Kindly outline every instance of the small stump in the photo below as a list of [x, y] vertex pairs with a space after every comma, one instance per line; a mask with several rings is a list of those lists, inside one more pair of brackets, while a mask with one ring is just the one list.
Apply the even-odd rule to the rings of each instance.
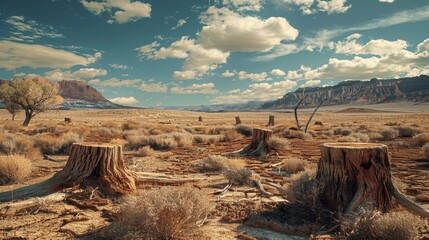
[[253, 132], [252, 139], [250, 145], [244, 148], [234, 152], [233, 152], [228, 155], [243, 156], [251, 156], [255, 157], [264, 158], [268, 156], [271, 151], [270, 146], [269, 148], [268, 142], [272, 135], [272, 130], [267, 129], [255, 128], [254, 127]]
[[242, 124], [242, 122], [239, 116], [237, 116], [235, 117], [236, 123], [236, 125]]
[[429, 212], [406, 198], [404, 195], [397, 190], [392, 180], [391, 169], [388, 153], [388, 147], [382, 144], [370, 143], [326, 143], [321, 146], [321, 158], [319, 162], [316, 177], [319, 183], [319, 198], [323, 206], [329, 210], [345, 213], [350, 213], [354, 211], [359, 207], [367, 203], [372, 203], [379, 210], [386, 213], [394, 207], [394, 200], [409, 210], [422, 216], [429, 217]]
[[267, 125], [268, 126], [274, 126], [275, 125], [274, 120], [274, 115], [270, 115], [269, 117], [269, 121]]
[[71, 123], [72, 122], [71, 118], [66, 118], [65, 117], [64, 122], [69, 123]]
[[202, 116], [199, 116], [198, 120], [199, 122], [203, 122], [203, 120]]

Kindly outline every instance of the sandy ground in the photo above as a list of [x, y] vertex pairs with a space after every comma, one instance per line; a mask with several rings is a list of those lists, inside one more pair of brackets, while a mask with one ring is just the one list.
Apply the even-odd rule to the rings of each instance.
[[[169, 175], [189, 177], [202, 177], [206, 179], [195, 184], [210, 195], [216, 207], [204, 230], [208, 239], [253, 239], [287, 239], [305, 239], [306, 236], [292, 236], [265, 229], [252, 227], [245, 223], [251, 212], [245, 210], [246, 207], [264, 204], [274, 204], [288, 200], [274, 189], [268, 188], [274, 195], [269, 197], [263, 196], [254, 188], [233, 186], [226, 194], [219, 196], [213, 194], [228, 183], [222, 175], [210, 173], [201, 173], [192, 168], [196, 163], [209, 155], [218, 155], [243, 148], [250, 142], [250, 138], [241, 138], [228, 142], [219, 142], [214, 144], [194, 143], [191, 147], [173, 149], [172, 151], [156, 151], [152, 157], [137, 157], [134, 152], [125, 151], [125, 160], [127, 165], [137, 171], [163, 173]], [[85, 238], [93, 232], [109, 225], [112, 219], [111, 215], [118, 211], [118, 200], [111, 199], [110, 204], [98, 206], [91, 210], [62, 201], [54, 204], [45, 204], [41, 199], [36, 209], [29, 209], [11, 214], [6, 203], [0, 204], [0, 239], [64, 239]], [[271, 112], [204, 113], [181, 111], [147, 110], [74, 110], [43, 113], [35, 117], [28, 128], [33, 130], [40, 124], [58, 124], [63, 122], [66, 116], [72, 119], [72, 126], [87, 125], [94, 128], [108, 121], [124, 122], [133, 121], [144, 124], [172, 124], [190, 127], [201, 126], [234, 126], [236, 116], [240, 116], [243, 123], [256, 127], [266, 127], [269, 115], [275, 115], [276, 128], [282, 125], [289, 127], [295, 126], [293, 113]], [[407, 126], [414, 124], [422, 131], [429, 132], [429, 108], [419, 106], [408, 112], [410, 105], [383, 109], [394, 112], [372, 113], [334, 113], [340, 108], [326, 108], [317, 113], [313, 120], [322, 122], [323, 128], [332, 129], [342, 126], [354, 128], [364, 125], [372, 129], [378, 129], [393, 124]], [[421, 199], [420, 204], [425, 204], [425, 195], [429, 199], [429, 162], [422, 159], [421, 147], [405, 147], [410, 138], [399, 138], [391, 141], [381, 141], [389, 147], [393, 170], [393, 175], [405, 183], [404, 192], [413, 198], [417, 196]], [[288, 150], [282, 150], [265, 161], [248, 158], [238, 159], [256, 174], [274, 183], [287, 184], [288, 178], [275, 174], [275, 164], [292, 157], [301, 158], [315, 164], [320, 160], [320, 144], [327, 142], [337, 142], [337, 136], [314, 137], [310, 140], [290, 139], [290, 146]], [[1, 192], [40, 182], [47, 179], [64, 166], [68, 156], [53, 156], [58, 162], [39, 159], [34, 162], [32, 174], [23, 182], [11, 185], [0, 186]], [[10, 117], [5, 110], [0, 110], [0, 126], [9, 122]], [[311, 112], [300, 112], [301, 125], [305, 123]], [[154, 188], [158, 185], [142, 185], [138, 188]], [[322, 127], [311, 124], [310, 130], [316, 130]], [[89, 136], [86, 140], [97, 141], [97, 137]], [[21, 122], [24, 116], [18, 115], [16, 120]], [[202, 123], [197, 121], [200, 115], [203, 119]], [[110, 140], [101, 137], [100, 142]], [[370, 109], [381, 109], [371, 105]]]

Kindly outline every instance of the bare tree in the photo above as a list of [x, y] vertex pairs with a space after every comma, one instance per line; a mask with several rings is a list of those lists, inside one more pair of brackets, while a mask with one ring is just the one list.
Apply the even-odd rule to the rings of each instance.
[[[297, 104], [294, 109], [294, 113], [297, 129], [299, 131], [301, 131], [301, 127], [299, 122], [298, 113], [297, 111], [299, 107], [304, 101], [306, 97], [305, 92], [305, 88], [303, 88], [302, 96], [298, 103]], [[317, 111], [320, 107], [327, 99], [326, 97], [325, 99], [320, 102], [320, 103], [315, 109], [307, 122], [304, 132], [307, 133], [310, 124], [312, 119]]]
[[22, 79], [16, 78], [0, 86], [0, 97], [5, 103], [10, 102], [13, 104], [19, 105], [25, 112], [25, 119], [22, 126], [27, 126], [32, 118], [39, 113], [55, 108], [64, 100], [59, 95], [59, 91], [57, 86], [51, 83], [46, 79], [39, 77], [27, 78]]

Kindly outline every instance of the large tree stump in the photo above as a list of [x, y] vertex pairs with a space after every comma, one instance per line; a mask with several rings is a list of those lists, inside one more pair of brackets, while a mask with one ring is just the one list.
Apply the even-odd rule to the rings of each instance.
[[254, 127], [251, 143], [246, 147], [237, 151], [231, 153], [228, 155], [248, 156], [252, 156], [256, 157], [265, 158], [271, 151], [270, 146], [269, 148], [268, 142], [272, 134], [272, 130], [267, 129], [255, 128]]
[[242, 122], [239, 116], [237, 116], [235, 117], [236, 123], [236, 125], [242, 124]]
[[113, 195], [120, 195], [128, 193], [136, 189], [135, 182], [136, 175], [126, 170], [124, 165], [122, 149], [122, 145], [108, 144], [81, 143], [72, 145], [69, 158], [64, 168], [49, 179], [43, 182], [7, 192], [0, 193], [0, 201], [8, 201], [18, 199], [33, 197], [41, 197], [55, 192], [60, 190], [64, 187], [78, 184], [89, 185], [96, 185], [102, 193]]
[[406, 198], [403, 194], [398, 191], [392, 180], [391, 167], [389, 159], [387, 146], [382, 144], [370, 143], [326, 143], [321, 146], [321, 159], [319, 163], [316, 177], [319, 183], [319, 198], [323, 206], [329, 210], [345, 213], [350, 213], [356, 210], [360, 206], [370, 203], [374, 205], [377, 209], [383, 212], [387, 212], [394, 207], [394, 200], [409, 210], [422, 216], [429, 217], [429, 212]]
[[202, 116], [199, 116], [198, 120], [199, 122], [203, 122], [203, 120]]
[[275, 125], [274, 120], [274, 115], [270, 115], [269, 117], [269, 121], [267, 125], [268, 126], [274, 126]]

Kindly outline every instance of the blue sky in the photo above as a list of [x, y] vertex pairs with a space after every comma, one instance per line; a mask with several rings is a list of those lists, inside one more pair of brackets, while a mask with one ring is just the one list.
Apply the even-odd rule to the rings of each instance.
[[274, 100], [302, 86], [325, 86], [352, 79], [391, 78], [429, 74], [429, 2], [425, 0], [220, 0], [147, 0], [143, 1], [127, 0], [3, 0], [0, 10], [0, 80], [39, 75], [54, 81], [65, 80], [82, 80], [101, 91], [105, 97], [117, 103], [144, 107], [236, 103]]

